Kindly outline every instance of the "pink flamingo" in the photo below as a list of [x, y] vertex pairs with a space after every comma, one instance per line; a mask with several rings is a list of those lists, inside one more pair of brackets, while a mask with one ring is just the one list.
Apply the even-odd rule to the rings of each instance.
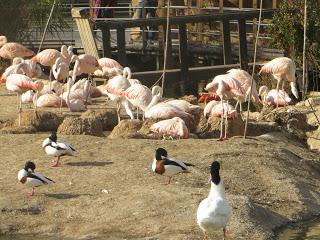
[[43, 85], [44, 84], [40, 81], [33, 82], [30, 78], [24, 75], [20, 74], [11, 74], [7, 79], [6, 84], [6, 88], [10, 91], [16, 92], [17, 94], [17, 105], [19, 116], [19, 127], [21, 124], [21, 118], [22, 106], [21, 97], [20, 99], [21, 94], [29, 90], [33, 90], [38, 91], [42, 89]]
[[7, 38], [4, 36], [0, 36], [0, 56], [3, 58], [9, 59], [13, 59], [16, 57], [26, 57], [33, 56], [34, 54], [34, 52], [20, 44], [12, 42], [7, 42]]
[[[71, 56], [69, 61], [69, 59], [67, 59], [68, 63], [65, 61], [64, 62], [62, 57], [58, 57], [55, 62], [55, 63], [52, 67], [52, 71], [54, 76], [57, 81], [62, 81], [64, 84], [65, 80], [66, 79], [67, 79], [69, 75], [69, 64], [71, 60]], [[61, 96], [60, 109], [60, 113], [61, 111], [61, 110], [63, 102], [63, 98]], [[69, 57], [67, 50], [64, 47], [64, 54]], [[62, 89], [62, 95], [63, 93], [63, 87]]]
[[135, 119], [134, 118], [131, 108], [130, 110], [129, 102], [124, 95], [124, 91], [128, 89], [130, 86], [130, 82], [124, 77], [120, 75], [117, 75], [109, 80], [106, 86], [106, 93], [109, 98], [113, 101], [115, 101], [117, 105], [117, 109], [118, 123], [120, 122], [120, 109], [121, 103], [125, 108], [126, 112], [130, 117], [131, 119]]
[[177, 99], [173, 100], [171, 100], [166, 102], [166, 103], [174, 106], [185, 112], [189, 113], [189, 114], [193, 115], [197, 125], [200, 120], [201, 111], [201, 107], [197, 105], [194, 105], [185, 100]]
[[168, 136], [172, 138], [178, 137], [177, 138], [187, 139], [189, 136], [189, 131], [185, 123], [182, 119], [178, 117], [173, 117], [175, 118], [160, 121], [154, 124], [150, 127], [150, 130], [155, 133], [164, 137]]
[[132, 79], [132, 73], [130, 68], [129, 67], [125, 67], [123, 70], [123, 76], [127, 78], [131, 85], [137, 84], [141, 84], [141, 82], [137, 79]]
[[[139, 84], [134, 84], [127, 88], [122, 94], [122, 95], [126, 97], [129, 102], [134, 106], [141, 109], [144, 112], [148, 109], [156, 104], [162, 97], [163, 92], [161, 87], [157, 86], [154, 86], [151, 91], [147, 86]], [[144, 115], [143, 118], [144, 120]]]
[[280, 89], [278, 92], [276, 89], [272, 89], [269, 91], [268, 87], [264, 85], [259, 88], [259, 94], [263, 99], [263, 104], [266, 104], [276, 106], [285, 106], [289, 104], [292, 104], [292, 100], [286, 92]]
[[71, 88], [73, 84], [73, 79], [71, 78], [70, 77], [67, 83], [67, 94], [66, 103], [69, 108], [71, 112], [75, 112], [84, 111], [86, 109], [85, 102], [81, 99], [70, 99], [70, 96]]
[[62, 104], [62, 106], [67, 106], [65, 101], [55, 94], [53, 93], [49, 93], [42, 95], [36, 99], [34, 95], [33, 100], [34, 105], [38, 107], [61, 107], [61, 102]]
[[[220, 101], [216, 101], [214, 100], [212, 101], [211, 101], [205, 106], [204, 111], [204, 116], [208, 119], [210, 116], [215, 117], [221, 117], [225, 119], [225, 131], [224, 138], [222, 139], [227, 139], [227, 133], [228, 119], [232, 118], [233, 119], [237, 117], [237, 112], [235, 108], [227, 102], [224, 102], [222, 105]], [[221, 139], [221, 134], [220, 137]]]
[[[260, 71], [259, 74], [260, 75], [263, 73], [271, 73], [273, 76], [277, 81], [277, 85], [276, 89], [279, 95], [279, 86], [281, 82], [282, 84], [282, 89], [284, 92], [284, 85], [285, 81], [289, 82], [291, 87], [291, 91], [292, 93], [295, 97], [298, 100], [299, 96], [296, 84], [296, 79], [295, 75], [296, 67], [294, 61], [289, 58], [285, 57], [279, 57], [270, 61], [263, 66]], [[278, 108], [278, 103], [277, 106]]]
[[[86, 79], [81, 79], [83, 80], [80, 80], [71, 86], [69, 97], [71, 99], [78, 99], [84, 101], [88, 101], [86, 102], [91, 103], [91, 99], [89, 91], [93, 89], [92, 88], [90, 81]], [[67, 98], [68, 93], [66, 92], [60, 95], [65, 101]]]
[[[224, 105], [223, 104], [223, 100], [235, 99], [239, 102], [240, 101], [244, 101], [245, 99], [245, 93], [242, 88], [240, 82], [235, 79], [231, 76], [227, 74], [225, 75], [219, 75], [214, 78], [210, 83], [206, 85], [205, 89], [209, 92], [215, 93], [220, 97], [221, 101], [221, 108], [223, 109]], [[223, 115], [222, 113], [221, 118], [221, 134], [219, 139], [218, 140], [222, 141], [223, 139], [222, 134], [223, 136], [223, 124], [224, 120]]]
[[97, 60], [101, 68], [101, 70], [96, 70], [95, 73], [96, 76], [106, 76], [111, 77], [117, 75], [121, 75], [123, 70], [123, 68], [116, 60], [109, 58], [101, 58]]
[[[252, 93], [252, 100], [255, 102], [260, 102], [259, 95], [257, 89], [255, 80], [252, 77], [249, 73], [241, 69], [231, 69], [226, 73], [228, 74], [233, 78], [237, 80], [240, 83], [241, 87], [245, 93], [245, 101], [247, 101], [249, 97], [250, 93], [250, 89]], [[240, 103], [240, 112], [242, 112], [241, 100]], [[252, 91], [251, 88], [251, 81], [252, 83]], [[237, 107], [238, 106], [234, 107], [237, 108]]]
[[175, 106], [171, 105], [167, 103], [162, 102], [148, 108], [145, 112], [145, 118], [160, 119], [170, 119], [174, 117], [179, 117], [184, 120], [184, 122], [188, 125], [186, 126], [195, 127], [194, 117], [190, 114], [183, 111], [179, 108]]

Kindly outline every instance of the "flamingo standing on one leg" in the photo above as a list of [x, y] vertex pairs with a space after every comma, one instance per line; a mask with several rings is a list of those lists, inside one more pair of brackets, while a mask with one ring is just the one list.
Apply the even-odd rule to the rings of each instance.
[[[214, 78], [210, 83], [206, 85], [205, 89], [206, 91], [215, 93], [220, 97], [221, 101], [221, 108], [224, 110], [223, 100], [235, 99], [238, 101], [244, 101], [245, 99], [245, 93], [242, 88], [240, 82], [235, 79], [231, 76], [227, 74], [225, 75], [219, 75]], [[224, 114], [222, 114], [221, 117], [221, 132], [220, 137], [218, 140], [222, 141], [223, 139], [222, 135], [223, 129]]]
[[7, 78], [6, 85], [7, 89], [11, 91], [13, 91], [17, 93], [17, 105], [19, 116], [19, 127], [21, 124], [21, 114], [22, 110], [21, 99], [20, 95], [25, 92], [29, 90], [33, 90], [38, 91], [42, 89], [43, 85], [44, 84], [40, 81], [33, 82], [30, 78], [24, 75], [20, 74], [12, 74]]
[[[68, 78], [69, 74], [69, 63], [67, 63], [60, 57], [58, 57], [55, 62], [55, 63], [52, 67], [52, 71], [54, 76], [57, 81], [62, 81], [63, 85], [64, 84], [66, 79]], [[63, 98], [61, 96], [60, 109], [60, 113], [61, 111], [61, 110], [63, 102]], [[63, 89], [62, 87], [62, 93], [60, 94], [63, 94]], [[71, 62], [71, 59], [70, 60]]]
[[13, 59], [16, 57], [27, 57], [35, 55], [33, 54], [35, 53], [31, 50], [18, 43], [11, 42], [7, 42], [7, 38], [4, 36], [0, 36], [0, 57], [8, 59]]
[[[285, 81], [289, 82], [291, 87], [291, 91], [292, 93], [295, 97], [297, 100], [299, 97], [298, 90], [297, 90], [295, 73], [296, 71], [296, 67], [294, 61], [289, 58], [285, 57], [279, 57], [270, 61], [263, 66], [259, 72], [259, 76], [263, 73], [271, 73], [273, 76], [277, 81], [277, 85], [276, 90], [277, 90], [277, 94], [279, 94], [279, 86], [281, 82], [282, 84], [282, 89], [284, 92], [284, 85]], [[277, 103], [277, 107], [278, 109], [278, 105]], [[279, 95], [278, 98], [279, 100]]]
[[44, 66], [50, 67], [49, 79], [50, 83], [50, 89], [51, 87], [51, 80], [52, 68], [56, 61], [56, 59], [62, 56], [61, 52], [55, 49], [46, 49], [40, 52], [30, 60], [37, 62]]

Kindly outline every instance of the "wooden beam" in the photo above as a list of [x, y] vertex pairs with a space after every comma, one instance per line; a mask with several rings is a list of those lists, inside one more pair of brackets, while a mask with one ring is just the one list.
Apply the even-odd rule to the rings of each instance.
[[277, 8], [277, 0], [272, 0], [272, 8], [275, 9]]
[[[201, 23], [205, 22], [206, 23], [210, 22], [228, 20], [251, 19], [259, 17], [259, 10], [253, 10], [251, 11], [246, 11], [242, 12], [236, 11], [225, 11], [222, 13], [217, 12], [213, 14], [203, 14], [187, 16], [176, 16], [170, 17], [170, 25], [178, 24]], [[102, 21], [95, 24], [100, 28], [104, 26], [109, 25], [111, 29], [119, 27], [128, 28], [134, 27], [151, 26], [155, 26], [162, 25], [166, 24], [167, 19], [163, 17], [158, 18], [139, 19], [123, 20], [118, 20], [116, 21], [112, 20], [106, 21]], [[278, 12], [278, 10], [267, 9], [262, 11], [262, 18], [272, 18], [273, 14]]]
[[[252, 32], [253, 36], [252, 41], [254, 45], [256, 37], [257, 31], [257, 18], [255, 18], [253, 19]], [[258, 4], [257, 1], [259, 0], [252, 0], [253, 9], [257, 9], [258, 6], [256, 5]]]
[[228, 20], [224, 20], [222, 23], [222, 27], [223, 43], [223, 52], [224, 64], [231, 64], [232, 62], [232, 55], [231, 46], [230, 29], [230, 24]]
[[118, 62], [123, 66], [127, 66], [126, 51], [126, 46], [125, 33], [125, 29], [122, 27], [118, 27], [117, 30], [117, 45], [118, 55], [117, 53], [118, 58]]
[[248, 63], [247, 48], [246, 29], [246, 20], [244, 19], [240, 19], [239, 21], [238, 19], [239, 37], [239, 57], [241, 69], [246, 70], [248, 69]]
[[181, 85], [182, 89], [181, 87], [180, 89], [183, 94], [194, 94], [193, 87], [189, 80], [188, 75], [189, 77], [188, 69], [189, 71], [188, 50], [187, 33], [187, 29], [186, 24], [181, 24], [183, 25], [179, 25], [179, 56], [181, 73], [180, 75]]
[[[171, 25], [169, 25], [168, 34], [167, 52], [166, 55], [167, 56], [166, 67], [168, 69], [172, 68], [174, 64], [173, 62], [172, 53], [172, 47], [171, 30]], [[167, 24], [163, 25], [163, 49], [165, 49], [165, 45], [166, 33], [167, 30], [166, 25]]]
[[243, 8], [243, 0], [239, 0], [239, 7], [240, 9]]
[[107, 57], [110, 58], [111, 56], [111, 39], [110, 28], [108, 27], [106, 27], [101, 29], [102, 33], [103, 52], [103, 57]]

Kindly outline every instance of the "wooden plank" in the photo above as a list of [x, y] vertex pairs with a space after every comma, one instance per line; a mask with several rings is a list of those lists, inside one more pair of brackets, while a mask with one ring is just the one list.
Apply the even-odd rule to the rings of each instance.
[[246, 21], [245, 19], [241, 19], [238, 21], [239, 35], [239, 57], [241, 69], [246, 70], [248, 69], [248, 63], [247, 48], [246, 29]]
[[232, 62], [232, 53], [231, 46], [230, 29], [230, 24], [228, 20], [224, 20], [222, 23], [223, 31], [222, 30], [223, 40], [223, 52], [224, 64], [231, 64]]
[[[257, 18], [254, 18], [253, 21], [252, 30], [253, 36], [252, 40], [254, 45], [255, 41], [257, 32]], [[254, 9], [257, 9], [258, 5], [257, 7], [258, 3], [258, 0], [252, 0], [252, 4]]]
[[191, 83], [188, 78], [188, 70], [189, 66], [188, 57], [188, 50], [187, 33], [187, 29], [186, 24], [182, 24], [184, 25], [179, 25], [179, 56], [181, 73], [180, 74], [180, 79], [182, 84], [180, 89], [183, 94], [193, 94], [194, 92], [192, 88], [193, 87]]
[[240, 9], [243, 8], [243, 0], [239, 0], [239, 7]]
[[[233, 68], [238, 68], [241, 66], [238, 64], [234, 64], [230, 65], [219, 65], [215, 66], [197, 67], [189, 68], [189, 79], [190, 79], [196, 83], [199, 81], [204, 80], [210, 79], [214, 76], [225, 73], [227, 71]], [[156, 79], [160, 78], [162, 74], [162, 69], [157, 71], [136, 72], [132, 73], [132, 77], [135, 78], [139, 79], [143, 84], [149, 87], [153, 85]], [[180, 78], [180, 73], [181, 69], [170, 69], [166, 71], [166, 86], [169, 87], [175, 85]]]
[[118, 27], [117, 30], [117, 46], [118, 54], [117, 52], [118, 62], [123, 66], [127, 66], [126, 49], [125, 33], [125, 29], [122, 27]]
[[110, 28], [108, 27], [106, 27], [101, 29], [102, 33], [103, 52], [103, 57], [107, 57], [110, 58], [111, 56], [111, 39]]
[[[175, 24], [180, 25], [178, 24], [201, 23], [206, 23], [216, 21], [231, 20], [248, 19], [259, 18], [259, 10], [253, 10], [251, 11], [246, 11], [242, 12], [236, 11], [225, 11], [222, 13], [217, 12], [213, 14], [203, 14], [187, 16], [176, 16], [170, 17], [170, 23], [171, 25]], [[165, 17], [155, 18], [141, 19], [122, 20], [112, 21], [114, 20], [108, 21], [102, 21], [97, 23], [98, 28], [108, 25], [112, 29], [120, 27], [126, 28], [148, 26], [155, 26], [162, 25], [166, 24], [167, 19]], [[278, 10], [269, 9], [262, 11], [262, 19], [267, 18], [272, 18], [273, 14], [278, 12]]]

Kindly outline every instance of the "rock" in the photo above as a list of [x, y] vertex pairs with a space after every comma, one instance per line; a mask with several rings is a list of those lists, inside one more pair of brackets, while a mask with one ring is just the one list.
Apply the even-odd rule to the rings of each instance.
[[87, 117], [96, 118], [100, 120], [102, 124], [103, 131], [112, 131], [113, 128], [117, 125], [118, 121], [116, 111], [112, 109], [90, 109], [80, 115], [83, 117]]
[[247, 136], [257, 136], [271, 132], [274, 132], [281, 131], [281, 127], [275, 122], [262, 122], [250, 121], [248, 122], [247, 131]]
[[[21, 126], [25, 126], [30, 127], [30, 126], [34, 127], [37, 131], [56, 131], [63, 120], [63, 118], [52, 112], [40, 111], [35, 112], [33, 111], [25, 111], [27, 112], [22, 112], [21, 117]], [[19, 127], [19, 120], [18, 118], [14, 121], [13, 126], [15, 127]]]
[[162, 120], [158, 119], [155, 119], [149, 118], [151, 119], [147, 119], [143, 122], [142, 126], [138, 132], [145, 135], [152, 134], [150, 130], [150, 128], [153, 124], [158, 122]]
[[96, 118], [84, 117], [66, 117], [62, 123], [59, 127], [57, 131], [58, 134], [71, 135], [86, 135], [103, 136], [103, 129], [102, 124], [100, 120]]
[[37, 131], [37, 129], [35, 127], [31, 126], [9, 126], [5, 127], [0, 130], [0, 134], [29, 134], [36, 133]]
[[[221, 118], [214, 117], [210, 117], [207, 121], [204, 117], [200, 120], [200, 122], [198, 130], [198, 134], [199, 138], [219, 138], [220, 134]], [[227, 137], [240, 136], [242, 136], [244, 132], [244, 124], [245, 124], [241, 117], [238, 117], [234, 119], [228, 119], [227, 132]]]
[[124, 120], [121, 120], [119, 124], [116, 126], [114, 128], [108, 138], [112, 139], [121, 138], [145, 138], [147, 137], [143, 134], [139, 132], [138, 132], [142, 126], [142, 121], [134, 119], [128, 119]]
[[301, 130], [306, 131], [310, 130], [310, 126], [307, 122], [307, 118], [305, 113], [298, 111], [293, 108], [288, 108], [287, 106], [287, 109], [281, 108], [275, 109], [269, 112], [265, 111], [261, 114], [261, 116], [260, 120], [265, 121], [277, 122], [277, 123], [281, 126], [287, 127], [289, 120], [294, 121], [290, 119], [295, 119], [297, 120], [293, 120], [296, 122], [295, 127]]

